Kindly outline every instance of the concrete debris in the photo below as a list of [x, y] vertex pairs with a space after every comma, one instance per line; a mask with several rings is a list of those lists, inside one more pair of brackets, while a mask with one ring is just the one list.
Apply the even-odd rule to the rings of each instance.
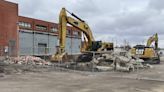
[[[152, 68], [152, 66], [148, 64], [143, 64], [144, 61], [142, 59], [131, 57], [131, 56], [128, 51], [122, 50], [115, 50], [112, 54], [110, 53], [102, 54], [98, 54], [93, 57], [92, 58], [92, 54], [87, 54], [84, 56], [89, 56], [89, 57], [90, 62], [74, 62], [75, 61], [69, 62], [65, 62], [51, 63], [44, 60], [38, 57], [30, 56], [26, 56], [12, 57], [8, 57], [7, 59], [3, 60], [5, 64], [7, 64], [11, 65], [11, 64], [15, 65], [19, 65], [25, 67], [23, 66], [28, 66], [28, 65], [36, 67], [37, 66], [46, 67], [50, 67], [54, 68], [55, 67], [59, 67], [69, 69], [84, 71], [103, 71], [112, 71], [110, 70], [119, 71], [129, 72], [134, 71], [138, 69]], [[0, 73], [3, 73], [5, 71], [11, 71], [6, 69], [2, 69], [4, 68], [0, 69]], [[18, 72], [19, 69], [14, 69], [16, 70], [12, 72]], [[32, 71], [34, 70], [30, 70], [27, 68], [28, 71]], [[21, 69], [24, 71], [27, 69]], [[82, 61], [86, 60], [84, 59], [82, 60]], [[88, 58], [86, 59], [87, 60], [88, 60]]]
[[128, 53], [126, 54], [124, 55], [126, 56], [116, 56], [115, 60], [114, 60], [116, 64], [116, 71], [117, 69], [120, 70], [120, 69], [124, 71], [124, 70], [127, 71], [125, 70], [130, 71], [134, 71], [134, 69], [139, 69], [148, 68], [152, 67], [148, 64], [143, 64], [144, 60], [138, 58], [134, 59], [132, 59], [132, 58]]
[[107, 65], [99, 67], [101, 66], [97, 65], [98, 67], [95, 68], [102, 70], [107, 70], [105, 69], [109, 66], [111, 67], [112, 66], [114, 70], [121, 71], [126, 71], [128, 72], [136, 70], [134, 69], [152, 68], [152, 66], [148, 64], [143, 64], [144, 60], [137, 58], [132, 58], [129, 52], [124, 50], [119, 49], [115, 50], [112, 54], [104, 54], [100, 57], [95, 60], [94, 58], [93, 60], [95, 64], [101, 63], [100, 62], [100, 60], [112, 60], [113, 62], [111, 65]]
[[134, 66], [132, 62], [132, 59], [126, 58], [128, 57], [118, 56], [120, 57], [117, 56], [114, 61], [115, 69], [115, 70], [122, 71], [126, 71], [131, 72], [129, 71], [134, 71]]
[[95, 64], [98, 64], [99, 63], [99, 59], [98, 61], [95, 57], [91, 62]]
[[33, 65], [51, 65], [51, 63], [44, 60], [38, 57], [30, 56], [21, 56], [17, 57], [10, 57], [3, 61], [8, 64], [18, 64], [23, 65], [21, 64], [26, 65], [28, 64]]
[[149, 68], [153, 68], [153, 66], [149, 64], [147, 64], [145, 65]]
[[96, 66], [96, 70], [97, 69], [101, 71], [110, 71], [114, 69], [113, 67], [107, 66]]

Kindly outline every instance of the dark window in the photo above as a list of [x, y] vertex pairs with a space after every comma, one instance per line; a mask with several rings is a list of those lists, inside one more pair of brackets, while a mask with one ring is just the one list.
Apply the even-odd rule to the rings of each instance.
[[38, 54], [47, 54], [48, 50], [47, 52], [47, 44], [45, 43], [38, 43]]
[[36, 29], [39, 30], [47, 30], [47, 26], [40, 25], [36, 25]]
[[81, 32], [78, 32], [78, 36], [81, 36]]

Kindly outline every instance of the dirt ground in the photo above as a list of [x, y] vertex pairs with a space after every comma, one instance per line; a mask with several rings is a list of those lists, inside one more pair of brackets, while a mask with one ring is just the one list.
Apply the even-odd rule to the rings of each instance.
[[136, 71], [131, 73], [115, 72], [86, 72], [66, 71], [54, 71], [46, 72], [48, 71], [42, 72], [35, 72], [19, 73], [6, 75], [0, 74], [0, 92], [164, 92], [164, 58], [162, 58], [162, 63], [159, 65], [154, 65], [154, 67], [150, 69]]

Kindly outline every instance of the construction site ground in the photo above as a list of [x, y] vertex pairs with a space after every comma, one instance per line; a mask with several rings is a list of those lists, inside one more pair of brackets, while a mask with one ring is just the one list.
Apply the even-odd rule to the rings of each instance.
[[[127, 72], [116, 72], [112, 71], [110, 72], [89, 72], [70, 70], [66, 70], [55, 67], [53, 68], [48, 67], [24, 66], [10, 65], [12, 66], [5, 65], [1, 66], [1, 68], [5, 67], [5, 71], [7, 71], [8, 72], [1, 71], [4, 69], [0, 69], [0, 92], [164, 92], [164, 57], [162, 57], [161, 60], [161, 64], [157, 65], [153, 65], [153, 68], [148, 69], [144, 69], [129, 73]], [[22, 69], [17, 69], [17, 68], [21, 68]]]

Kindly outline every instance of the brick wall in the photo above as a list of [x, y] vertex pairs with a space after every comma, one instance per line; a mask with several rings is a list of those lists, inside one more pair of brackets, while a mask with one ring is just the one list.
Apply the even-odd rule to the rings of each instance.
[[9, 52], [5, 54], [9, 54], [11, 56], [16, 56], [17, 54], [18, 45], [17, 41], [18, 43], [17, 39], [18, 35], [17, 37], [17, 30], [18, 14], [18, 5], [13, 3], [2, 0], [0, 0], [0, 55], [5, 55], [4, 50], [7, 45], [9, 48], [8, 52], [9, 50]]

